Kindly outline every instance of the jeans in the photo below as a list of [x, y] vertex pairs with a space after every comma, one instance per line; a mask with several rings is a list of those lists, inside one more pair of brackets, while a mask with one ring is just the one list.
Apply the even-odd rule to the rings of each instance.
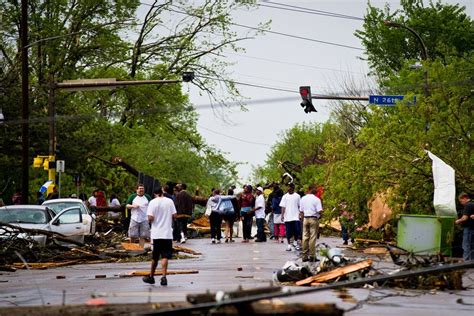
[[246, 212], [242, 212], [241, 214], [242, 218], [243, 234], [243, 239], [246, 240], [247, 240], [251, 239], [251, 230], [253, 222], [253, 214], [249, 214]]
[[345, 241], [343, 242], [347, 242], [349, 239], [350, 237], [352, 244], [354, 241], [354, 237], [350, 235], [354, 234], [353, 233], [353, 225], [351, 221], [344, 223], [341, 223], [341, 227], [342, 239]]
[[265, 218], [258, 218], [256, 219], [257, 231], [257, 239], [261, 241], [266, 241], [266, 235], [264, 231]]
[[319, 227], [319, 222], [318, 218], [304, 218], [303, 225], [302, 249], [302, 258], [309, 257], [316, 258], [316, 253], [315, 251], [316, 247], [316, 243]]
[[463, 240], [462, 244], [463, 252], [463, 257], [465, 261], [474, 260], [474, 228], [464, 227], [463, 230]]
[[275, 236], [274, 229], [273, 213], [270, 213], [268, 216], [268, 224], [270, 232], [270, 236]]
[[211, 234], [211, 238], [214, 239], [220, 240], [222, 236], [221, 232], [222, 216], [220, 213], [212, 211], [210, 217], [210, 222]]
[[184, 237], [187, 238], [187, 229], [188, 219], [187, 217], [183, 217], [181, 218], [177, 218], [173, 223], [173, 239], [176, 241], [180, 241], [182, 237], [180, 233], [184, 233]]

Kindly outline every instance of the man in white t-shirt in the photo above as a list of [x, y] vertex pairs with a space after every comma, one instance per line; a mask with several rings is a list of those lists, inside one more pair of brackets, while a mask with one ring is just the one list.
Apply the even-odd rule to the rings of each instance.
[[136, 188], [136, 193], [130, 195], [127, 200], [126, 204], [126, 208], [131, 210], [130, 224], [129, 227], [128, 234], [130, 238], [130, 242], [136, 242], [137, 238], [139, 240], [139, 244], [143, 247], [146, 240], [150, 239], [150, 227], [147, 218], [147, 210], [148, 204], [151, 199], [151, 197], [145, 193], [145, 189], [143, 184], [138, 184]]
[[148, 204], [147, 214], [148, 220], [151, 224], [151, 238], [153, 242], [153, 249], [150, 275], [142, 278], [145, 283], [154, 284], [155, 282], [154, 275], [159, 260], [161, 259], [162, 272], [163, 272], [160, 284], [163, 286], [167, 286], [167, 280], [166, 276], [167, 272], [168, 260], [172, 258], [173, 222], [177, 216], [176, 209], [173, 200], [170, 199], [163, 196], [163, 192], [161, 188], [157, 188], [154, 192], [154, 199]]
[[265, 217], [265, 201], [263, 193], [263, 188], [260, 186], [256, 188], [256, 194], [257, 196], [255, 201], [255, 205], [253, 209], [255, 213], [256, 222], [257, 228], [257, 237], [255, 241], [256, 242], [266, 242], [266, 236], [264, 231]]
[[308, 261], [316, 261], [316, 243], [319, 227], [319, 219], [323, 210], [321, 201], [316, 195], [317, 189], [315, 185], [310, 185], [306, 194], [301, 200], [300, 205], [300, 212], [304, 215], [303, 226], [302, 257], [303, 262]]
[[300, 198], [299, 194], [295, 192], [295, 186], [292, 182], [288, 186], [288, 191], [282, 198], [279, 206], [281, 207], [281, 218], [285, 223], [286, 235], [288, 243], [287, 251], [292, 251], [291, 243], [291, 239], [293, 236], [294, 241], [293, 245], [297, 251], [300, 249], [300, 245], [301, 227], [299, 207], [300, 205]]
[[88, 200], [89, 207], [95, 207], [97, 206], [96, 199], [96, 194], [98, 190], [94, 190]]

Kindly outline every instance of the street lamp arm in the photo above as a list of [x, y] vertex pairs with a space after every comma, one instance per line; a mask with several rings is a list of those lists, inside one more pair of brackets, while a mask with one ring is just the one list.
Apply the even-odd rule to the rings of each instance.
[[97, 82], [92, 81], [76, 82], [71, 82], [55, 83], [54, 86], [55, 89], [70, 89], [91, 88], [112, 87], [120, 86], [143, 85], [161, 84], [178, 83], [182, 82], [182, 80], [139, 80], [135, 81], [121, 81], [101, 82], [97, 81]]
[[413, 29], [403, 24], [398, 23], [391, 21], [386, 20], [384, 23], [386, 26], [398, 28], [403, 28], [407, 30], [415, 36], [420, 44], [422, 48], [422, 58], [423, 60], [427, 60], [428, 58], [427, 50], [426, 46], [423, 41], [420, 35]]

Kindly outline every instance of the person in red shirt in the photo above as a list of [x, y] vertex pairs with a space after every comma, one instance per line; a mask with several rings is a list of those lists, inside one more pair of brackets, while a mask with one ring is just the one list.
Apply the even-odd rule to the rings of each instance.
[[255, 198], [252, 193], [252, 185], [244, 185], [243, 191], [240, 195], [238, 200], [240, 207], [240, 214], [242, 219], [243, 233], [243, 241], [241, 242], [247, 243], [251, 238], [251, 231], [253, 220], [254, 213], [252, 210], [255, 204]]

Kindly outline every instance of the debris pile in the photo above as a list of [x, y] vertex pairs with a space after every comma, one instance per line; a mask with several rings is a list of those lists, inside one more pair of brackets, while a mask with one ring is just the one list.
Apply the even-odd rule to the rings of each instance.
[[[8, 233], [0, 234], [0, 270], [7, 271], [13, 271], [26, 268], [35, 269], [44, 269], [85, 263], [88, 264], [114, 262], [134, 261], [138, 260], [142, 261], [146, 261], [150, 259], [151, 246], [143, 248], [137, 244], [129, 243], [128, 239], [124, 233], [115, 231], [111, 229], [104, 233], [96, 233], [95, 235], [87, 237], [84, 244], [69, 239], [58, 233], [48, 231], [34, 230], [35, 231], [16, 227], [10, 228]], [[175, 256], [182, 258], [201, 254], [193, 250], [180, 246], [174, 246]], [[28, 239], [27, 235], [32, 234], [46, 234], [50, 241], [43, 247], [32, 239]], [[0, 223], [1, 226], [10, 224]], [[64, 242], [59, 245], [58, 240]], [[63, 244], [67, 241], [67, 247]], [[188, 255], [182, 255], [178, 253], [184, 253]], [[12, 234], [12, 228], [15, 233]]]
[[[349, 260], [344, 257], [341, 249], [329, 247], [325, 244], [318, 244], [320, 259], [315, 262], [299, 265], [294, 262], [288, 262], [279, 270], [274, 273], [274, 281], [288, 285], [305, 286], [315, 286], [319, 287], [340, 282], [358, 282], [375, 277], [383, 279], [383, 286], [402, 288], [419, 289], [459, 290], [463, 289], [462, 282], [462, 276], [464, 272], [462, 269], [454, 269], [447, 272], [438, 272], [435, 267], [442, 267], [449, 264], [442, 255], [420, 256], [389, 244], [374, 246], [362, 249], [354, 248], [363, 254], [357, 259]], [[390, 272], [381, 272], [386, 269], [377, 269], [373, 267], [374, 260], [380, 259], [380, 254], [392, 261], [385, 264], [392, 267]], [[414, 277], [392, 277], [402, 272], [408, 274], [413, 271], [417, 271], [421, 269], [430, 269], [429, 273], [419, 274]], [[375, 255], [374, 259], [368, 258]]]

